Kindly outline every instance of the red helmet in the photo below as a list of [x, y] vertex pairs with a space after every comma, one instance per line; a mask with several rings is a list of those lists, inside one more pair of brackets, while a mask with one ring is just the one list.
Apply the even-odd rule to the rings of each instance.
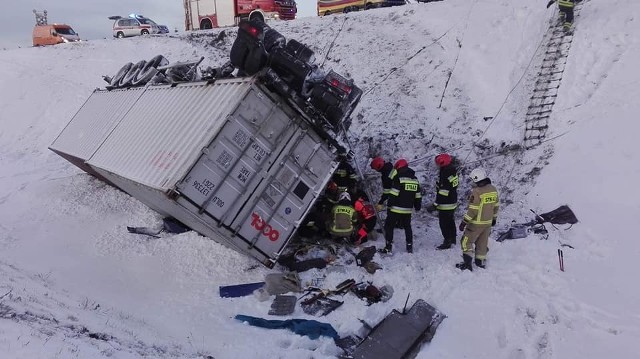
[[404, 159], [398, 159], [394, 166], [395, 169], [398, 169], [409, 166], [408, 165], [408, 162]]
[[327, 186], [327, 191], [332, 192], [333, 192], [337, 191], [338, 187], [336, 183], [334, 181], [330, 181]]
[[377, 171], [379, 171], [383, 168], [384, 164], [384, 159], [381, 157], [376, 157], [371, 161], [370, 166], [371, 168]]
[[438, 167], [443, 167], [447, 166], [451, 164], [452, 159], [450, 155], [446, 153], [444, 153], [437, 155], [435, 158], [435, 162]]

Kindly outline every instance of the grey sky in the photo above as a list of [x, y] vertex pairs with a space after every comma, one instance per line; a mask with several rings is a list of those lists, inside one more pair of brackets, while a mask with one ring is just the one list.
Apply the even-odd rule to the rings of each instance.
[[[0, 49], [32, 46], [31, 36], [35, 20], [33, 9], [40, 10], [48, 10], [48, 23], [65, 23], [71, 25], [83, 40], [99, 39], [112, 37], [111, 29], [113, 22], [106, 17], [114, 15], [126, 16], [131, 13], [138, 13], [150, 18], [159, 24], [167, 25], [172, 32], [176, 28], [180, 31], [184, 31], [184, 21], [183, 0], [107, 0], [103, 1], [89, 0], [2, 0], [0, 16], [0, 21], [3, 25], [3, 30], [0, 34]], [[298, 0], [298, 16], [314, 16], [316, 12], [316, 0]]]

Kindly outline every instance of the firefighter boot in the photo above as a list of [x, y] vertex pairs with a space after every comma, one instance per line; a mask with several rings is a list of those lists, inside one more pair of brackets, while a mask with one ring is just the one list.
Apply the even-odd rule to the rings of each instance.
[[406, 246], [407, 253], [413, 253], [413, 244], [411, 243], [407, 243]]
[[457, 263], [456, 266], [458, 268], [461, 270], [466, 270], [473, 271], [472, 262], [472, 257], [466, 254], [463, 254], [463, 262]]
[[443, 243], [435, 248], [438, 250], [445, 250], [451, 248], [456, 242], [455, 238], [451, 239], [444, 239]]
[[485, 260], [480, 259], [476, 258], [474, 261], [475, 265], [476, 266], [480, 268], [485, 268]]
[[391, 255], [392, 253], [392, 244], [387, 242], [386, 246], [384, 248], [380, 249], [378, 249], [378, 252], [382, 254], [386, 254]]

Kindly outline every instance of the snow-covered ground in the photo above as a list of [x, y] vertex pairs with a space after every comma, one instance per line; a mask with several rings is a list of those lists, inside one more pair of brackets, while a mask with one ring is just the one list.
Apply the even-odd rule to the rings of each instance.
[[[351, 77], [366, 92], [355, 114], [350, 133], [360, 167], [375, 186], [378, 178], [368, 168], [369, 157], [409, 158], [427, 192], [425, 203], [432, 199], [435, 168], [431, 158], [441, 151], [449, 151], [466, 163], [461, 179], [474, 165], [484, 165], [503, 196], [498, 229], [533, 218], [529, 208], [541, 213], [568, 203], [581, 221], [570, 229], [549, 227], [549, 238], [530, 237], [499, 243], [491, 240], [487, 270], [461, 272], [453, 266], [460, 259], [460, 250], [434, 251], [441, 240], [436, 218], [421, 212], [414, 217], [415, 254], [402, 252], [403, 233], [395, 233], [399, 249], [392, 258], [375, 258], [385, 268], [372, 276], [353, 264], [300, 273], [304, 283], [323, 275], [328, 288], [349, 277], [395, 288], [392, 300], [367, 307], [353, 295], [344, 296], [344, 305], [325, 317], [313, 318], [298, 309], [290, 318], [314, 319], [330, 323], [342, 336], [358, 331], [361, 319], [375, 325], [392, 310], [421, 297], [447, 315], [430, 344], [424, 346], [417, 358], [637, 358], [640, 333], [640, 293], [635, 276], [635, 260], [640, 257], [640, 242], [634, 236], [640, 197], [632, 187], [640, 182], [640, 155], [634, 145], [640, 108], [640, 71], [636, 68], [640, 53], [640, 3], [634, 0], [585, 1], [576, 22], [576, 32], [550, 125], [549, 142], [528, 151], [497, 155], [503, 148], [520, 144], [524, 134], [524, 115], [541, 59], [540, 45], [549, 25], [558, 16], [556, 7], [545, 9], [546, 1], [508, 0], [451, 0], [272, 24], [281, 34], [308, 44], [316, 53], [316, 62]], [[159, 226], [161, 217], [133, 198], [86, 175], [47, 148], [95, 88], [106, 85], [100, 75], [112, 75], [125, 63], [164, 54], [171, 61], [205, 58], [204, 66], [226, 62], [235, 29], [156, 37], [102, 40], [37, 48], [0, 51], [0, 350], [3, 358], [191, 357], [240, 358], [331, 358], [342, 353], [330, 338], [310, 339], [285, 330], [269, 330], [249, 326], [232, 319], [237, 313], [266, 318], [271, 301], [260, 302], [252, 296], [227, 300], [218, 296], [218, 286], [260, 281], [271, 271], [248, 258], [192, 232], [155, 239], [127, 233], [126, 226]], [[557, 250], [562, 242], [575, 248], [564, 247], [565, 273], [558, 269]], [[465, 178], [461, 191], [463, 208], [469, 183]]]

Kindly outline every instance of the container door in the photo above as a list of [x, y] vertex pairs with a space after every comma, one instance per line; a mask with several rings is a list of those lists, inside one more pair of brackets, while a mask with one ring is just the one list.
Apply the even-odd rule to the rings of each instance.
[[315, 200], [326, 184], [337, 165], [329, 148], [313, 131], [303, 128], [302, 121], [294, 116], [288, 106], [284, 109], [256, 88], [252, 88], [238, 107], [229, 117], [219, 132], [182, 181], [176, 187], [181, 196], [199, 208], [199, 214], [215, 219], [218, 225], [229, 230], [228, 241], [259, 259], [275, 258], [287, 243]]
[[328, 147], [314, 132], [300, 129], [277, 160], [281, 165], [270, 167], [265, 180], [253, 197], [251, 202], [247, 204], [233, 222], [231, 227], [249, 244], [249, 248], [259, 252], [270, 258], [276, 258], [284, 248], [326, 184], [337, 165], [333, 160], [333, 154], [329, 151]]
[[182, 195], [200, 208], [200, 214], [205, 213], [217, 220], [219, 224], [229, 226], [240, 210], [253, 194], [263, 180], [268, 168], [274, 166], [278, 151], [282, 151], [283, 145], [288, 142], [293, 134], [295, 126], [288, 116], [274, 103], [262, 93], [252, 89], [238, 107], [229, 117], [219, 132], [184, 179], [177, 187]]

